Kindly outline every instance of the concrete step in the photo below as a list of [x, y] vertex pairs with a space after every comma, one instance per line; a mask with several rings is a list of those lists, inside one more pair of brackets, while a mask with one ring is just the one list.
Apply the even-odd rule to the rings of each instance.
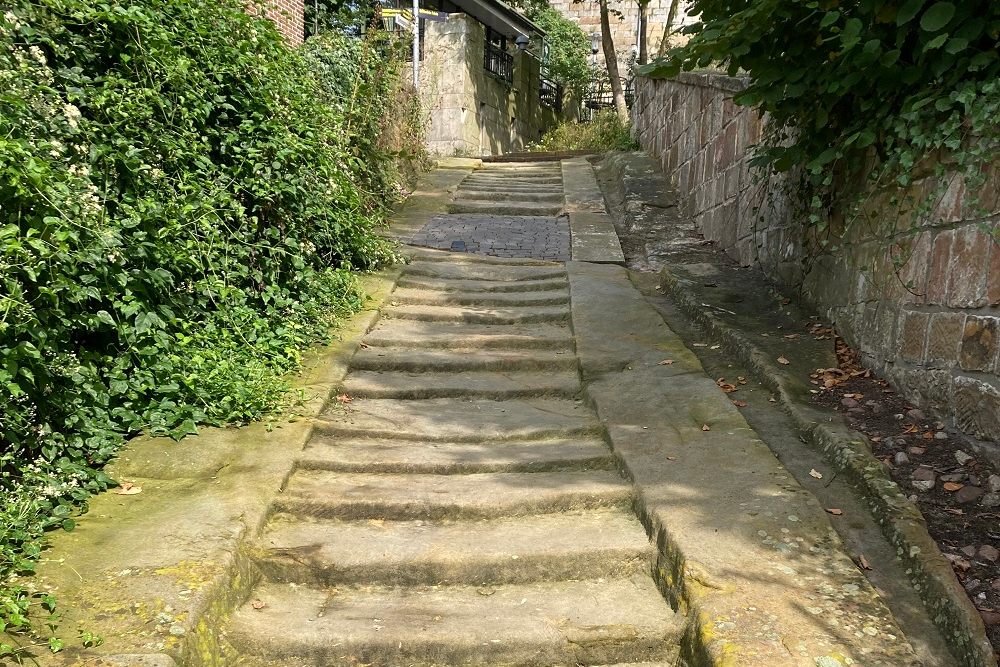
[[616, 508], [535, 516], [471, 521], [389, 521], [351, 522], [338, 520], [304, 519], [282, 514], [273, 518], [259, 542], [260, 547], [255, 559], [268, 581], [304, 583], [323, 587], [359, 583], [398, 586], [449, 584], [495, 585], [518, 584], [557, 579], [590, 579], [618, 577], [650, 572], [655, 555], [643, 527], [633, 515]]
[[494, 518], [608, 507], [628, 507], [632, 499], [632, 487], [614, 470], [540, 472], [534, 473], [480, 473], [464, 475], [347, 473], [299, 469], [292, 476], [286, 489], [274, 504], [275, 509], [299, 516], [349, 519], [426, 520]]
[[512, 192], [508, 190], [473, 190], [463, 189], [458, 192], [462, 199], [492, 201], [496, 202], [503, 201], [544, 202], [557, 203], [561, 207], [564, 202], [564, 195], [561, 190], [545, 192]]
[[577, 396], [581, 390], [579, 375], [575, 370], [553, 371], [478, 371], [442, 372], [370, 371], [366, 370], [352, 371], [343, 382], [343, 391], [352, 397], [363, 398], [390, 398], [418, 400], [436, 398], [490, 398], [498, 400], [514, 398], [557, 396], [571, 398]]
[[570, 371], [575, 373], [577, 366], [575, 355], [566, 351], [529, 350], [496, 351], [454, 348], [450, 350], [370, 347], [359, 349], [351, 361], [352, 371], [386, 371], [431, 372], [486, 371]]
[[537, 398], [502, 401], [476, 399], [472, 400], [432, 399], [421, 401], [386, 399], [357, 399], [345, 405], [335, 402], [323, 412], [315, 427], [318, 432], [337, 437], [361, 437], [428, 442], [462, 442], [483, 443], [569, 437], [585, 435], [604, 435], [596, 416], [580, 401], [563, 399]]
[[448, 212], [452, 214], [479, 214], [499, 216], [557, 216], [563, 207], [561, 203], [553, 203], [522, 201], [496, 201], [467, 199], [463, 196], [452, 201], [448, 206]]
[[683, 626], [646, 575], [601, 580], [558, 581], [484, 588], [473, 586], [438, 586], [414, 588], [344, 587], [329, 590], [274, 584], [262, 585], [254, 595], [260, 610], [247, 605], [234, 615], [228, 635], [230, 644], [249, 654], [274, 659], [295, 658], [313, 665], [406, 665], [410, 666], [473, 665], [578, 665], [653, 660], [671, 663], [676, 654]]
[[298, 459], [298, 469], [344, 472], [461, 474], [495, 472], [543, 472], [594, 469], [614, 469], [614, 462], [610, 451], [602, 440], [595, 436], [473, 443], [437, 442], [333, 437], [318, 433], [310, 441]]
[[475, 325], [451, 322], [434, 322], [393, 319], [383, 319], [365, 336], [364, 343], [372, 347], [393, 347], [450, 349], [471, 348], [490, 350], [520, 349], [573, 351], [574, 343], [568, 323], [548, 323], [501, 325]]
[[565, 280], [566, 272], [564, 266], [559, 264], [533, 265], [509, 265], [497, 264], [446, 262], [414, 261], [405, 269], [404, 276], [410, 277], [417, 276], [445, 279], [456, 279], [515, 282], [560, 279]]
[[501, 307], [408, 305], [400, 305], [384, 307], [382, 311], [383, 316], [400, 319], [442, 322], [463, 322], [473, 324], [500, 324], [569, 322], [571, 313], [567, 306], [525, 306]]
[[419, 305], [465, 305], [488, 306], [523, 306], [560, 305], [569, 303], [569, 292], [566, 285], [560, 288], [546, 291], [536, 290], [521, 292], [445, 291], [407, 287], [399, 287], [392, 293], [390, 300], [395, 303]]
[[549, 291], [567, 289], [568, 283], [560, 277], [537, 280], [523, 280], [515, 282], [465, 279], [436, 278], [404, 275], [397, 281], [397, 288], [407, 288], [431, 290], [446, 292], [485, 293], [522, 293], [538, 291]]

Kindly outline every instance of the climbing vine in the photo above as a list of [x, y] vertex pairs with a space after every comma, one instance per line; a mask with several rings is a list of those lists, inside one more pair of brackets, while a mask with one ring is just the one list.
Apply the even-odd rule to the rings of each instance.
[[989, 0], [955, 2], [936, 0], [739, 0], [694, 0], [688, 11], [700, 20], [683, 31], [692, 35], [688, 44], [671, 50], [643, 70], [652, 77], [674, 77], [681, 71], [714, 66], [749, 76], [749, 86], [733, 98], [737, 104], [756, 106], [769, 117], [766, 134], [753, 158], [754, 164], [772, 172], [796, 171], [814, 223], [824, 224], [826, 210], [855, 183], [907, 186], [927, 172], [930, 163], [939, 173], [947, 169], [963, 174], [971, 193], [982, 183], [1000, 144], [1000, 4]]

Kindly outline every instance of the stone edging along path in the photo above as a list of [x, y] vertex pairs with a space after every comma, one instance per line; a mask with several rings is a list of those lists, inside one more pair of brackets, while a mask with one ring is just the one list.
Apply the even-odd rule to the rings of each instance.
[[791, 417], [806, 439], [807, 444], [819, 450], [832, 465], [860, 488], [874, 518], [907, 566], [907, 572], [928, 611], [955, 653], [968, 667], [995, 667], [996, 658], [985, 632], [982, 619], [928, 532], [923, 517], [865, 445], [865, 437], [840, 423], [827, 421], [827, 415], [797, 400], [785, 371], [746, 336], [705, 307], [684, 288], [684, 282], [667, 269], [660, 271], [660, 283], [682, 311], [711, 333], [776, 395], [782, 407]]

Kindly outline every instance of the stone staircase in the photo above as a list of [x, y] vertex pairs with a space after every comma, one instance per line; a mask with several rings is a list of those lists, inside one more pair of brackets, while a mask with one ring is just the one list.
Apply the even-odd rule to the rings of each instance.
[[[342, 396], [327, 408], [257, 543], [254, 558], [263, 578], [250, 600], [233, 615], [225, 635], [235, 663], [255, 665], [676, 665], [683, 622], [661, 596], [651, 575], [655, 552], [632, 509], [634, 488], [619, 472], [595, 414], [581, 399], [565, 266], [541, 261], [500, 259], [413, 249], [414, 256], [351, 365]], [[489, 175], [506, 182], [513, 174]]]
[[557, 162], [485, 164], [462, 181], [454, 199], [449, 208], [449, 213], [521, 216], [554, 216], [559, 214], [563, 207], [564, 199], [561, 164]]

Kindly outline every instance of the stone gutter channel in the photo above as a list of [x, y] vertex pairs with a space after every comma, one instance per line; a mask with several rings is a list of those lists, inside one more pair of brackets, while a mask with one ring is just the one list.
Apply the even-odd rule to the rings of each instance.
[[[682, 313], [712, 337], [776, 397], [781, 408], [788, 414], [806, 444], [816, 450], [841, 475], [859, 490], [871, 515], [904, 564], [905, 575], [962, 667], [995, 667], [998, 661], [987, 637], [981, 616], [928, 532], [924, 518], [872, 454], [864, 435], [849, 428], [840, 416], [833, 417], [799, 398], [805, 389], [795, 387], [789, 371], [777, 363], [774, 356], [748, 337], [722, 303], [710, 303], [711, 299], [693, 287], [703, 271], [710, 270], [711, 251], [691, 250], [698, 242], [680, 236], [671, 240], [676, 244], [672, 252], [667, 241], [660, 248], [659, 289], [673, 301]], [[619, 228], [640, 231], [644, 224], [643, 216], [664, 209], [664, 198], [670, 198], [664, 178], [651, 160], [624, 155], [609, 159], [601, 167], [607, 172], [602, 184], [620, 183], [620, 188], [605, 187], [605, 196], [614, 202], [612, 213]], [[722, 265], [709, 272], [714, 276], [726, 270]], [[693, 237], [694, 228], [685, 230]], [[674, 267], [692, 269], [683, 272]]]

